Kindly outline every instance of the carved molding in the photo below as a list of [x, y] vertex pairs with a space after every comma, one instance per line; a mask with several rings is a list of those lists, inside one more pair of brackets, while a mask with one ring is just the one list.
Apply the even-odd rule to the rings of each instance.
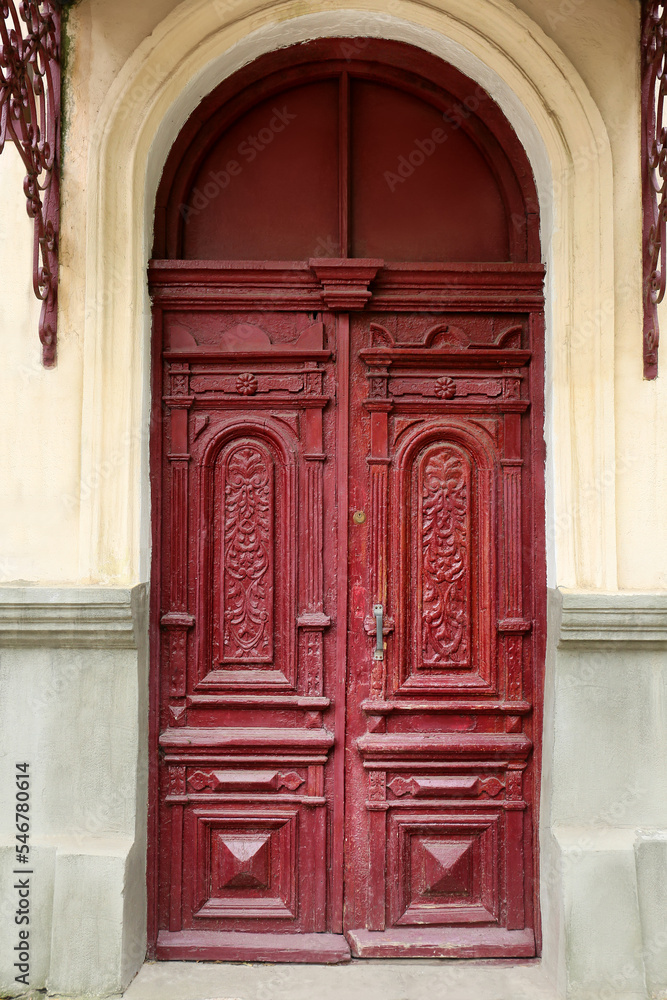
[[597, 646], [618, 648], [633, 646], [667, 648], [667, 593], [619, 593], [579, 592], [559, 590], [551, 593], [556, 604], [559, 623], [557, 627], [558, 645], [562, 647], [578, 646], [583, 647]]
[[188, 776], [188, 783], [195, 791], [200, 792], [207, 790], [214, 792], [264, 792], [279, 791], [284, 788], [293, 792], [305, 783], [305, 779], [299, 774], [294, 771], [285, 772], [266, 770], [243, 771], [239, 770], [231, 770], [205, 772], [198, 770]]
[[308, 263], [322, 285], [322, 296], [328, 308], [335, 310], [362, 310], [372, 296], [369, 285], [385, 262], [378, 259], [313, 259]]
[[395, 796], [399, 798], [408, 795], [418, 798], [461, 797], [478, 797], [483, 793], [492, 798], [498, 795], [504, 787], [504, 782], [495, 777], [464, 776], [396, 776], [387, 785]]
[[39, 647], [62, 648], [135, 648], [145, 627], [147, 585], [142, 584], [130, 589], [90, 588], [0, 588], [0, 647], [11, 648]]
[[[154, 302], [170, 310], [190, 309], [193, 302], [206, 302], [206, 308], [244, 311], [250, 305], [254, 311], [279, 309], [318, 312], [325, 305], [332, 309], [363, 309], [369, 300], [369, 285], [372, 281], [372, 304], [382, 310], [411, 309], [440, 312], [459, 309], [463, 303], [466, 310], [519, 312], [541, 309], [544, 302], [543, 291], [544, 267], [540, 264], [490, 264], [476, 265], [415, 263], [407, 265], [377, 262], [331, 258], [318, 261], [282, 263], [232, 262], [177, 260], [154, 260], [149, 263], [149, 289]], [[503, 342], [497, 347], [508, 348], [514, 345]], [[295, 344], [292, 349], [297, 355], [300, 351]], [[186, 350], [185, 344], [174, 349]]]
[[667, 285], [666, 253], [667, 217], [667, 147], [665, 141], [665, 127], [664, 106], [667, 93], [667, 78], [665, 74], [667, 50], [667, 4], [656, 0], [643, 0], [642, 49], [642, 149], [644, 320], [643, 329], [643, 349], [644, 379], [656, 379], [658, 372], [659, 323], [657, 307], [664, 297]]
[[61, 7], [69, 5], [72, 0], [23, 0], [17, 6], [15, 0], [3, 0], [0, 22], [0, 153], [8, 139], [15, 144], [26, 170], [24, 185], [28, 216], [34, 220], [33, 287], [36, 297], [42, 301], [39, 330], [44, 366], [55, 366], [56, 356], [59, 215], [60, 106], [60, 57]]
[[382, 762], [389, 760], [405, 762], [415, 759], [427, 761], [431, 767], [434, 762], [471, 760], [482, 761], [526, 761], [532, 750], [532, 742], [525, 734], [487, 733], [449, 733], [410, 733], [366, 734], [358, 738], [356, 743], [364, 760]]
[[267, 754], [274, 762], [282, 754], [298, 754], [311, 758], [308, 763], [324, 763], [328, 752], [334, 744], [334, 735], [325, 729], [305, 729], [274, 727], [260, 727], [244, 728], [226, 727], [206, 728], [202, 727], [188, 728], [164, 730], [160, 735], [160, 745], [164, 751], [166, 763], [179, 763], [181, 759], [218, 757], [222, 755], [234, 757], [250, 755], [258, 759]]

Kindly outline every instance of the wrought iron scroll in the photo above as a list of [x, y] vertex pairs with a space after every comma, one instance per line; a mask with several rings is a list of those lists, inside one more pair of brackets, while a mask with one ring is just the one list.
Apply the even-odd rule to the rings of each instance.
[[642, 150], [644, 299], [643, 350], [644, 379], [656, 379], [658, 372], [658, 351], [659, 333], [658, 306], [663, 300], [667, 286], [667, 270], [665, 263], [667, 248], [667, 121], [665, 117], [665, 98], [667, 91], [666, 61], [667, 57], [667, 3], [654, 0], [644, 0], [642, 10]]
[[56, 362], [56, 342], [58, 266], [60, 119], [60, 52], [61, 6], [67, 5], [52, 0], [24, 1], [17, 5], [14, 0], [0, 0], [0, 153], [8, 139], [14, 143], [23, 161], [26, 172], [24, 184], [28, 215], [34, 220], [33, 281], [34, 294], [42, 303], [39, 330], [44, 365], [51, 368]]

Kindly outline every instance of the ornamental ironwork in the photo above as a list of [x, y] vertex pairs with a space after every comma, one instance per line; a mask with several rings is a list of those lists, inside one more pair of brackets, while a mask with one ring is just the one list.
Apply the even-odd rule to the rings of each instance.
[[665, 265], [667, 250], [667, 122], [665, 118], [665, 97], [667, 93], [666, 61], [667, 55], [667, 3], [644, 0], [642, 31], [642, 157], [644, 298], [643, 351], [644, 379], [656, 379], [658, 372], [658, 354], [659, 332], [658, 307], [664, 298], [667, 285], [667, 269]]
[[56, 343], [58, 265], [60, 126], [60, 50], [61, 4], [53, 0], [23, 1], [17, 5], [14, 0], [0, 0], [0, 153], [8, 139], [15, 144], [25, 167], [24, 191], [28, 215], [34, 220], [33, 291], [42, 304], [39, 331], [44, 366], [50, 367], [56, 364]]

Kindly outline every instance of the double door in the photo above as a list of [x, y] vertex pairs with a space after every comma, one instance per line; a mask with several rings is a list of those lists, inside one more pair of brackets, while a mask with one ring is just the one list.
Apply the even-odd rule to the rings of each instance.
[[530, 956], [536, 954], [536, 827], [543, 581], [542, 328], [541, 267], [386, 266], [380, 261], [331, 260], [271, 268], [153, 264], [150, 275], [155, 307], [154, 571], [155, 897], [158, 957], [321, 962], [360, 957], [465, 957]]

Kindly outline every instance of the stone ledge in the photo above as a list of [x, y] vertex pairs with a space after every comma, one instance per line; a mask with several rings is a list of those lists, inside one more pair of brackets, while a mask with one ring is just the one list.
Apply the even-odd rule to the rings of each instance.
[[0, 647], [20, 648], [31, 647], [70, 648], [137, 648], [140, 624], [145, 615], [148, 585], [140, 584], [131, 588], [79, 587], [0, 587]]
[[627, 592], [607, 593], [572, 591], [560, 589], [555, 594], [559, 607], [558, 647], [563, 648], [607, 645], [617, 647], [667, 648], [667, 592], [647, 592], [641, 593]]
[[314, 997], [345, 1000], [393, 1000], [397, 997], [415, 999], [428, 997], [460, 1000], [557, 1000], [558, 994], [542, 962], [523, 962], [476, 963], [471, 960], [411, 960], [402, 959], [364, 960], [334, 966], [285, 964], [180, 962], [146, 962], [123, 995], [123, 1000], [190, 1000], [195, 996], [205, 1000], [236, 1000], [253, 997], [270, 997], [274, 1000], [310, 1000]]

